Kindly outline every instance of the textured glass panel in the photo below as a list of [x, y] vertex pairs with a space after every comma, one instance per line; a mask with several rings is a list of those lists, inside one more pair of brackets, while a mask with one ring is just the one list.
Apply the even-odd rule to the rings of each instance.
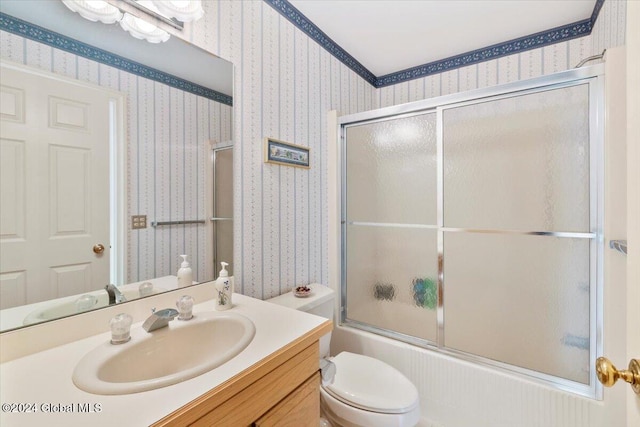
[[437, 261], [436, 231], [427, 229], [419, 229], [361, 226], [347, 226], [347, 319], [356, 321], [420, 338], [435, 341], [437, 329], [436, 307]]
[[444, 110], [444, 223], [446, 227], [467, 228], [589, 232], [589, 118], [588, 85], [575, 86], [486, 102]]
[[231, 276], [234, 270], [233, 253], [233, 221], [229, 220], [223, 221], [215, 221], [215, 252], [216, 258], [214, 261], [215, 270], [219, 270], [220, 262], [223, 261], [229, 263], [227, 270]]
[[445, 346], [522, 367], [584, 383], [589, 383], [589, 267], [590, 239], [557, 238], [541, 236], [479, 234], [445, 232], [444, 287]]
[[233, 215], [233, 149], [230, 148], [216, 151], [215, 156], [215, 165], [214, 169], [215, 173], [214, 179], [215, 185], [214, 193], [215, 197], [215, 209], [214, 216], [219, 217], [231, 218]]
[[436, 224], [436, 178], [437, 174], [436, 151], [436, 113], [430, 113], [421, 115], [349, 127], [346, 132], [347, 192], [347, 216], [349, 221], [402, 223], [417, 224]]
[[[229, 148], [215, 151], [214, 202], [215, 207], [214, 216], [218, 218], [232, 218], [233, 214], [233, 149]], [[219, 220], [215, 222], [214, 235], [215, 255], [214, 266], [219, 266], [221, 261], [229, 262], [227, 269], [232, 276], [234, 270], [233, 253], [233, 220]]]

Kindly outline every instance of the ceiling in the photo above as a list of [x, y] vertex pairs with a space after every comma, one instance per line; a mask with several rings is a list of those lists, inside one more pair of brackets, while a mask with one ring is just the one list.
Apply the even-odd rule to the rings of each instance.
[[519, 38], [591, 18], [597, 0], [289, 0], [289, 2], [330, 38], [371, 72], [378, 77]]

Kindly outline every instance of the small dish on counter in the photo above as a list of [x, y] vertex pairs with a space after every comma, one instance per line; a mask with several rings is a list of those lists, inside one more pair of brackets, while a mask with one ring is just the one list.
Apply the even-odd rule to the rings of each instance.
[[310, 287], [306, 286], [299, 286], [294, 289], [294, 295], [297, 297], [303, 298], [308, 296], [312, 294], [312, 290]]

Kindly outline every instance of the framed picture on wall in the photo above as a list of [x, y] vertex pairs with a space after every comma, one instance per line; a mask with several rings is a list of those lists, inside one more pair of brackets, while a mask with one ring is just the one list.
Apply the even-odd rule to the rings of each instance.
[[310, 168], [310, 148], [297, 145], [267, 137], [265, 140], [265, 162], [269, 163], [306, 168]]

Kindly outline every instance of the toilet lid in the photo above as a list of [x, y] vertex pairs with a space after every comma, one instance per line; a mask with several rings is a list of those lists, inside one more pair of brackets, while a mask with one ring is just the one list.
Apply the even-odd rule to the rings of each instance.
[[413, 409], [418, 404], [418, 393], [416, 388], [404, 375], [394, 368], [379, 360], [367, 356], [346, 352], [342, 352], [330, 360], [336, 365], [336, 373], [333, 384], [324, 385], [325, 390], [336, 398], [350, 405], [370, 411], [386, 413], [404, 413]]

